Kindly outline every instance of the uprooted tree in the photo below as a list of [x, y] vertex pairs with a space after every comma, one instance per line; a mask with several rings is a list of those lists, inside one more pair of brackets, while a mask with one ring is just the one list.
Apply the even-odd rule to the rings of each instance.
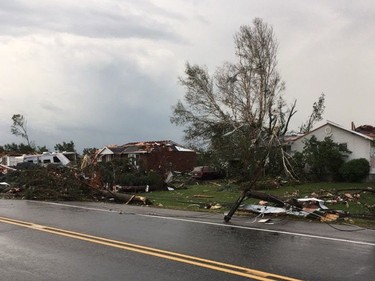
[[226, 63], [211, 77], [206, 68], [196, 65], [186, 64], [185, 77], [180, 78], [180, 82], [185, 88], [184, 102], [179, 101], [173, 108], [172, 123], [185, 127], [184, 131], [186, 141], [206, 143], [209, 148], [219, 154], [222, 160], [228, 162], [235, 161], [237, 166], [241, 168], [243, 175], [250, 180], [242, 195], [225, 218], [228, 221], [247, 194], [254, 186], [261, 175], [271, 151], [278, 150], [280, 154], [286, 174], [292, 176], [289, 161], [282, 148], [282, 138], [288, 130], [288, 124], [295, 113], [296, 101], [288, 106], [282, 94], [285, 89], [285, 85], [280, 76], [277, 69], [277, 53], [278, 45], [271, 26], [257, 18], [253, 22], [253, 26], [242, 26], [235, 36], [235, 54], [238, 60], [234, 63]]

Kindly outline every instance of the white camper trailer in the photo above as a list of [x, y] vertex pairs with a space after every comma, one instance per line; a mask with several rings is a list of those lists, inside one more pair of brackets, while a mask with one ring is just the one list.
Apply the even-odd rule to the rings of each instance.
[[61, 165], [66, 166], [70, 164], [70, 160], [62, 153], [58, 153], [54, 152], [52, 153], [48, 152], [44, 152], [43, 154], [28, 155], [24, 155], [16, 157], [15, 156], [15, 161], [17, 164], [20, 163], [29, 163], [45, 165], [52, 164], [57, 164]]

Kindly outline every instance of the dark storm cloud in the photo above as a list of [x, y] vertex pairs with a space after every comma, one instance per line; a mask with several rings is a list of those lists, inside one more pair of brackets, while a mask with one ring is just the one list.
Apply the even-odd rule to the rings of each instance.
[[[176, 42], [182, 41], [182, 39], [171, 26], [159, 20], [155, 16], [149, 17], [145, 17], [140, 14], [134, 13], [130, 8], [122, 7], [110, 6], [103, 10], [100, 5], [75, 6], [77, 5], [61, 5], [49, 6], [47, 2], [43, 4], [30, 2], [14, 1], [0, 2], [0, 35], [20, 36], [32, 33], [56, 32], [73, 34], [80, 36], [96, 38], [140, 38], [156, 40], [164, 40]], [[179, 16], [173, 13], [169, 13], [146, 2], [143, 2], [148, 4], [144, 7], [151, 11], [145, 11], [153, 14], [158, 13], [164, 17], [167, 16], [174, 20], [180, 20]]]
[[176, 0], [0, 0], [0, 94], [0, 105], [5, 104], [0, 112], [0, 145], [21, 140], [10, 133], [11, 116], [15, 113], [24, 114], [29, 122], [31, 134], [37, 145], [46, 145], [51, 148], [57, 143], [73, 140], [79, 148], [125, 143], [131, 141], [171, 138], [179, 143], [183, 128], [170, 124], [171, 106], [183, 97], [184, 90], [177, 82], [177, 77], [183, 75], [185, 61], [208, 66], [211, 72], [223, 62], [233, 60], [233, 36], [241, 25], [250, 24], [255, 17], [260, 17], [273, 26], [279, 45], [279, 70], [287, 85], [286, 95], [290, 100], [298, 99], [298, 113], [295, 120], [296, 129], [310, 113], [312, 104], [321, 92], [325, 92], [327, 99], [325, 118], [344, 125], [354, 120], [359, 124], [373, 124], [371, 106], [374, 102], [372, 75], [374, 71], [375, 31], [374, 27], [375, 11], [371, 1], [300, 1], [296, 0], [278, 1], [259, 1], [239, 0], [234, 3], [224, 0], [181, 1]]
[[[181, 129], [170, 124], [169, 119], [171, 112], [171, 107], [177, 100], [175, 93], [176, 82], [175, 77], [154, 77], [147, 74], [133, 60], [122, 60], [118, 57], [113, 57], [111, 63], [98, 66], [94, 69], [78, 69], [65, 83], [78, 85], [85, 94], [81, 97], [76, 96], [72, 101], [71, 107], [79, 106], [74, 113], [74, 117], [65, 115], [67, 109], [60, 111], [55, 110], [54, 115], [64, 115], [64, 121], [57, 122], [55, 132], [46, 131], [42, 136], [49, 134], [49, 138], [44, 138], [37, 141], [44, 144], [49, 141], [46, 145], [51, 147], [56, 143], [69, 140], [65, 138], [68, 134], [80, 149], [85, 147], [102, 146], [112, 144], [122, 144], [133, 141], [155, 140], [169, 138], [180, 143]], [[44, 106], [53, 111], [53, 105], [44, 104]]]

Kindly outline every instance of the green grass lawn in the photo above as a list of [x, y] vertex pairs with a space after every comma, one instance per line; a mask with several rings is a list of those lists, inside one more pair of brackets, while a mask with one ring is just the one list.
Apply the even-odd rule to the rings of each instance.
[[[193, 185], [189, 185], [184, 189], [178, 189], [171, 191], [155, 191], [148, 193], [138, 194], [145, 196], [150, 199], [155, 207], [201, 211], [210, 211], [223, 213], [228, 210], [235, 201], [241, 195], [241, 189], [237, 184], [222, 180], [220, 181], [200, 181]], [[316, 197], [328, 200], [334, 197], [337, 198], [336, 194], [338, 194], [343, 198], [343, 202], [338, 202], [333, 204], [326, 202], [325, 205], [330, 208], [336, 210], [341, 210], [350, 213], [357, 221], [361, 215], [366, 215], [366, 219], [371, 223], [371, 220], [375, 224], [374, 218], [367, 217], [372, 214], [374, 217], [375, 199], [375, 193], [371, 192], [359, 192], [360, 190], [370, 188], [375, 191], [375, 183], [308, 183], [310, 184], [292, 185], [286, 185], [279, 188], [266, 189], [260, 190], [269, 194], [285, 198], [293, 198]], [[260, 200], [249, 198], [243, 203], [250, 204], [257, 204]], [[359, 193], [358, 198], [347, 199], [344, 194], [349, 194], [357, 197]], [[345, 190], [346, 189], [357, 189], [355, 190]]]
[[240, 194], [240, 190], [238, 186], [228, 184], [224, 182], [216, 182], [215, 183], [209, 182], [202, 182], [198, 185], [190, 185], [183, 189], [178, 189], [171, 191], [158, 191], [142, 194], [152, 201], [153, 205], [167, 208], [191, 210], [196, 210], [207, 209], [208, 205], [220, 204], [224, 207], [229, 208], [231, 204], [237, 199]]

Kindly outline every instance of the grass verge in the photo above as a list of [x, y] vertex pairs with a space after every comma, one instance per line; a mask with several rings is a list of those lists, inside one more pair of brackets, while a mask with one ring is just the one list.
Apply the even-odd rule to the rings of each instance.
[[[288, 198], [296, 198], [313, 197], [320, 198], [326, 201], [325, 205], [331, 209], [336, 210], [340, 210], [349, 214], [351, 218], [347, 218], [344, 222], [372, 228], [375, 228], [375, 188], [375, 184], [371, 183], [308, 183], [310, 184], [288, 185], [277, 188], [259, 190], [279, 197]], [[241, 188], [234, 183], [226, 181], [201, 181], [193, 185], [189, 185], [184, 189], [178, 189], [171, 191], [156, 191], [142, 194], [152, 201], [153, 205], [157, 207], [186, 210], [217, 212], [223, 213], [229, 210], [231, 206], [241, 194]], [[250, 198], [243, 203], [250, 204], [258, 204], [259, 200]]]

